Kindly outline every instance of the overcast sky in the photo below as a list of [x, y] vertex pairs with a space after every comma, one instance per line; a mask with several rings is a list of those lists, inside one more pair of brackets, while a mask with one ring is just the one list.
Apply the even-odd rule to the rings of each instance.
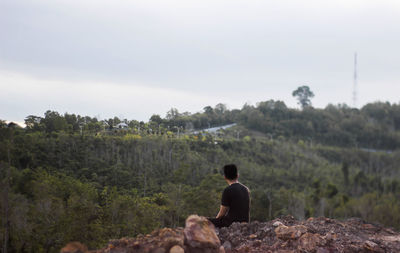
[[204, 106], [225, 103], [230, 108], [240, 108], [246, 103], [254, 103], [271, 99], [282, 100], [290, 107], [299, 107], [291, 94], [299, 85], [308, 85], [316, 95], [312, 102], [315, 107], [324, 107], [329, 103], [346, 103], [352, 106], [354, 52], [358, 52], [358, 107], [377, 100], [400, 103], [400, 0], [336, 0], [332, 1], [310, 0], [293, 1], [287, 0], [159, 0], [0, 0], [0, 119], [21, 122], [29, 114], [41, 116], [47, 109], [103, 118], [114, 116], [147, 121], [154, 112], [164, 117], [169, 108], [176, 107], [180, 112], [187, 111], [193, 112], [201, 111]]

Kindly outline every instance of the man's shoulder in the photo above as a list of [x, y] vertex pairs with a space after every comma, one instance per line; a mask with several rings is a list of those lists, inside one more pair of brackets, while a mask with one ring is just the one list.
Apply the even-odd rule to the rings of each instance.
[[224, 191], [230, 191], [232, 189], [232, 185], [228, 185], [230, 186], [225, 187]]
[[228, 193], [233, 192], [235, 191], [235, 187], [234, 184], [232, 184], [230, 185], [226, 187], [225, 186], [224, 193]]
[[238, 189], [240, 189], [240, 191], [247, 191], [248, 194], [250, 194], [250, 192], [249, 188], [245, 185], [241, 183], [238, 183], [236, 187]]
[[235, 183], [233, 184], [232, 184], [226, 187], [224, 191], [226, 190], [227, 191], [235, 189], [245, 189], [249, 192], [250, 192], [249, 188], [245, 185], [241, 183]]
[[245, 185], [240, 183], [240, 185], [244, 188], [250, 193], [250, 189]]

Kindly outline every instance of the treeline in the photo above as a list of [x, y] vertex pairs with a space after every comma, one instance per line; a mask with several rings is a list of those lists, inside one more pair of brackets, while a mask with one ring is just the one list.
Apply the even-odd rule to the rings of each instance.
[[380, 102], [372, 103], [366, 105], [360, 109], [352, 108], [345, 105], [329, 105], [324, 109], [318, 109], [307, 106], [301, 110], [289, 108], [283, 102], [271, 100], [259, 103], [255, 106], [244, 105], [242, 109], [229, 110], [224, 104], [219, 104], [214, 107], [207, 106], [200, 112], [192, 114], [188, 112], [181, 113], [176, 109], [172, 108], [163, 119], [160, 115], [152, 115], [148, 122], [120, 119], [116, 117], [101, 121], [95, 118], [78, 116], [67, 113], [63, 115], [53, 111], [47, 111], [43, 117], [33, 116], [28, 116], [25, 121], [28, 131], [37, 131], [49, 133], [60, 131], [71, 133], [85, 132], [94, 133], [113, 129], [119, 123], [125, 123], [134, 134], [160, 134], [189, 132], [202, 129], [234, 123], [238, 123], [248, 129], [260, 132], [272, 139], [279, 138], [294, 141], [302, 141], [342, 147], [351, 147], [371, 149], [392, 150], [400, 148], [400, 105]]
[[63, 114], [49, 110], [44, 113], [44, 117], [32, 115], [27, 116], [25, 120], [26, 130], [30, 132], [43, 132], [47, 133], [58, 132], [77, 133], [81, 132], [92, 133], [97, 133], [103, 131], [118, 130], [118, 124], [123, 123], [129, 128], [131, 133], [142, 134], [167, 134], [167, 132], [177, 133], [179, 131], [188, 131], [196, 129], [201, 129], [233, 123], [237, 116], [240, 110], [228, 110], [225, 104], [218, 104], [213, 109], [210, 105], [204, 108], [204, 113], [198, 113], [192, 114], [188, 112], [181, 113], [175, 108], [170, 109], [166, 114], [165, 119], [158, 115], [152, 115], [148, 122], [134, 120], [122, 119], [117, 117], [101, 120], [94, 117], [76, 115], [67, 113]]
[[[365, 151], [352, 147], [346, 148], [322, 145], [303, 138], [276, 137], [264, 138], [228, 136], [218, 138], [205, 134], [179, 135], [159, 132], [143, 131], [152, 123], [144, 123], [141, 130], [118, 131], [109, 133], [100, 127], [99, 132], [89, 127], [90, 124], [97, 124], [95, 119], [86, 119], [85, 129], [81, 132], [79, 123], [84, 122], [85, 117], [75, 116], [76, 120], [67, 121], [68, 116], [48, 111], [44, 117], [25, 129], [0, 123], [1, 223], [0, 235], [2, 248], [6, 242], [13, 252], [56, 252], [67, 242], [77, 240], [81, 241], [93, 248], [103, 246], [110, 239], [147, 233], [156, 228], [181, 226], [188, 214], [195, 213], [206, 216], [215, 216], [218, 210], [222, 189], [226, 186], [219, 168], [226, 163], [236, 163], [240, 170], [240, 180], [250, 187], [252, 196], [251, 219], [263, 221], [282, 215], [291, 214], [300, 219], [320, 215], [336, 218], [360, 217], [371, 222], [377, 222], [400, 229], [400, 151], [386, 152]], [[250, 112], [259, 111], [262, 105], [245, 107], [237, 114], [238, 120], [246, 110]], [[285, 108], [285, 110], [301, 114], [305, 112]], [[63, 121], [78, 122], [77, 128], [72, 124]], [[328, 110], [309, 109], [323, 112]], [[221, 115], [230, 115], [226, 111]]]
[[368, 104], [360, 109], [351, 108], [345, 105], [329, 105], [324, 109], [318, 109], [307, 107], [302, 110], [296, 110], [287, 108], [283, 102], [267, 101], [259, 103], [256, 107], [246, 106], [242, 109], [239, 121], [246, 126], [251, 129], [257, 130], [277, 138], [281, 136], [294, 140], [299, 140], [343, 147], [356, 147], [372, 149], [394, 150], [400, 148], [400, 105], [396, 104], [384, 103], [379, 102]]

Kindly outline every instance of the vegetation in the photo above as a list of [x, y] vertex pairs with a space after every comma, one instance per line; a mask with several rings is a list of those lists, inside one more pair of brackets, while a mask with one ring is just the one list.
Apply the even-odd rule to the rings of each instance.
[[302, 87], [298, 87], [295, 91], [292, 92], [292, 96], [297, 97], [297, 99], [300, 101], [298, 102], [302, 107], [303, 109], [307, 107], [311, 106], [311, 102], [310, 98], [314, 97], [314, 93], [312, 92], [308, 86], [300, 86]]
[[[259, 102], [256, 106], [246, 105], [240, 110], [228, 110], [225, 105], [207, 106], [202, 113], [181, 113], [172, 108], [165, 118], [154, 114], [148, 122], [115, 118], [102, 121], [89, 117], [47, 111], [43, 117], [27, 116], [25, 129], [0, 121], [0, 189], [1, 248], [5, 245], [14, 252], [57, 252], [66, 242], [78, 240], [93, 248], [102, 246], [110, 239], [147, 233], [155, 228], [165, 226], [181, 226], [188, 214], [195, 213], [206, 216], [213, 216], [217, 213], [222, 190], [226, 186], [219, 168], [226, 163], [236, 163], [240, 170], [240, 180], [250, 188], [252, 198], [251, 219], [264, 221], [282, 215], [291, 214], [298, 218], [322, 215], [335, 218], [361, 217], [366, 220], [400, 228], [400, 105], [385, 103], [368, 104], [359, 110], [342, 105], [316, 109], [306, 105], [303, 110], [289, 109], [282, 101]], [[237, 122], [238, 125], [214, 135], [190, 131]], [[116, 129], [112, 127], [122, 122], [128, 125], [128, 129]]]

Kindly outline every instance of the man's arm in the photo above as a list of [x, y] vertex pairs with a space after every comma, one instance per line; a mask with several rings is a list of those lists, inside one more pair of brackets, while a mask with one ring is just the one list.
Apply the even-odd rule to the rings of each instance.
[[225, 216], [228, 212], [229, 208], [230, 207], [222, 205], [221, 204], [220, 209], [216, 217], [216, 218], [220, 218]]

